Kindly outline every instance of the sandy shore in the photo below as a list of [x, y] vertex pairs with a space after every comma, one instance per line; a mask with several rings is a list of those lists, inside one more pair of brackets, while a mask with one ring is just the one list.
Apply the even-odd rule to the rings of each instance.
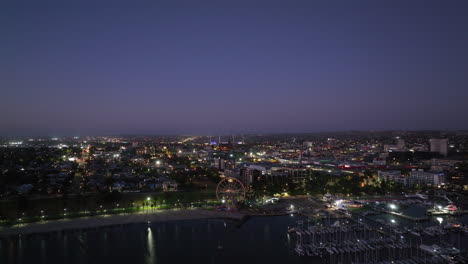
[[198, 219], [221, 218], [239, 220], [243, 219], [246, 215], [234, 212], [224, 212], [212, 211], [201, 209], [179, 209], [177, 210], [158, 210], [147, 212], [149, 213], [144, 212], [121, 215], [109, 215], [81, 218], [68, 219], [44, 222], [40, 222], [14, 226], [10, 227], [0, 228], [0, 237], [5, 237], [19, 235], [27, 235], [51, 232], [85, 229], [127, 224], [138, 223], [157, 222], [165, 221]]

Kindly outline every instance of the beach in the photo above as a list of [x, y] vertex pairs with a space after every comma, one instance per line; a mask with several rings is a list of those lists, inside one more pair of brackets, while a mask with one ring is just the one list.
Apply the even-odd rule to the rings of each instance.
[[247, 215], [236, 212], [220, 212], [211, 210], [199, 209], [176, 209], [172, 210], [151, 210], [147, 212], [143, 212], [115, 215], [104, 215], [98, 216], [48, 221], [31, 223], [0, 228], [0, 237], [7, 237], [19, 235], [29, 235], [52, 232], [80, 230], [85, 229], [105, 227], [130, 224], [181, 220], [204, 219], [214, 219], [216, 218], [223, 219], [242, 220]]

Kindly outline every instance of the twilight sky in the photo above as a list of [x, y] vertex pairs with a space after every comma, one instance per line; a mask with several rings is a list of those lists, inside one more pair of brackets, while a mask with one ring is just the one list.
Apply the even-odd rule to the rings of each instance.
[[51, 2], [18, 0], [0, 4], [0, 135], [66, 135], [141, 133], [196, 133], [306, 132], [348, 130], [389, 129], [468, 129], [468, 1], [393, 0], [389, 1], [254, 1], [188, 1], [155, 1], [118, 3], [114, 1], [63, 1]]

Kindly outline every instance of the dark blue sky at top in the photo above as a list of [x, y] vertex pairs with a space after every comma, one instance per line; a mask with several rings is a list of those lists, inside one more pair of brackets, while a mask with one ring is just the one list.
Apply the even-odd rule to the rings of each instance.
[[0, 4], [0, 85], [1, 89], [0, 120], [0, 135], [103, 134], [140, 133], [151, 134], [171, 133], [196, 134], [204, 133], [299, 132], [382, 129], [468, 129], [468, 2], [463, 1], [199, 1], [124, 1], [58, 1], [54, 3], [38, 1], [6, 1]]

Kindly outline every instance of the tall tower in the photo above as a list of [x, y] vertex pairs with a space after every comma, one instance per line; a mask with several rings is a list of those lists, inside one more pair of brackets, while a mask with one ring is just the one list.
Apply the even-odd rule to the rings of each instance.
[[448, 139], [430, 139], [430, 151], [432, 152], [436, 152], [446, 157], [448, 153]]
[[405, 140], [398, 137], [396, 139], [396, 145], [401, 148], [403, 148], [405, 144]]

